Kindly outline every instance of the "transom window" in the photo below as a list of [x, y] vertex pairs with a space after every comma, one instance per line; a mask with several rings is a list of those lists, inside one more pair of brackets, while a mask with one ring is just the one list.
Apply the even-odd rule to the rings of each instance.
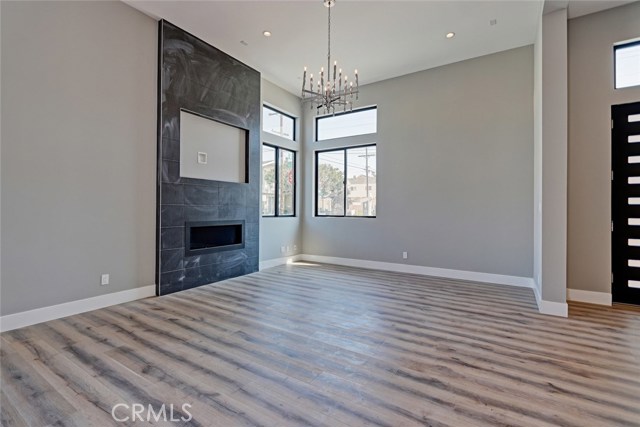
[[377, 132], [377, 107], [369, 107], [363, 109], [316, 118], [316, 141], [321, 141], [330, 139], [354, 136], [366, 134], [372, 134]]
[[265, 132], [291, 140], [295, 140], [295, 118], [265, 105], [263, 106], [262, 129]]
[[640, 85], [640, 41], [635, 41], [614, 46], [615, 64], [615, 88], [618, 89]]
[[336, 149], [316, 152], [316, 216], [353, 217], [376, 217], [376, 194], [377, 188], [376, 165], [377, 145], [364, 146]]

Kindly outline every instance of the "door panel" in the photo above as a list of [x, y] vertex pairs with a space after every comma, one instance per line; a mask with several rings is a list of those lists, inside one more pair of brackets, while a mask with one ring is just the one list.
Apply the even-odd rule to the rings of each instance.
[[612, 106], [612, 289], [613, 302], [633, 304], [640, 304], [640, 120], [640, 102], [635, 103]]

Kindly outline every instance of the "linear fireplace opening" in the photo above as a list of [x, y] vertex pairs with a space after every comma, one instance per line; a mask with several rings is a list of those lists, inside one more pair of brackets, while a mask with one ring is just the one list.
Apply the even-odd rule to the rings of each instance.
[[214, 252], [238, 249], [244, 248], [244, 220], [236, 220], [232, 221], [185, 222], [185, 255], [188, 256]]

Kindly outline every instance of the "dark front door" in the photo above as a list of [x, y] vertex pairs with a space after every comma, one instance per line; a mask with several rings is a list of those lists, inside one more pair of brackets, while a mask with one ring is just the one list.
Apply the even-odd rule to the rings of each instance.
[[635, 103], [612, 106], [612, 274], [612, 297], [614, 302], [633, 304], [640, 304], [640, 102]]

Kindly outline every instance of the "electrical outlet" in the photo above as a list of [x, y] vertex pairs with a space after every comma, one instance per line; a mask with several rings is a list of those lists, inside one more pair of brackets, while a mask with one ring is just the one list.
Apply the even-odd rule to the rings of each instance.
[[285, 246], [281, 246], [281, 247], [280, 249], [282, 254], [286, 253], [285, 252]]
[[286, 246], [286, 252], [289, 253], [290, 251], [290, 246]]
[[101, 277], [101, 284], [102, 286], [107, 285], [109, 284], [110, 276], [109, 274], [102, 274]]
[[406, 251], [402, 253], [402, 258], [404, 259], [408, 259], [408, 251], [407, 253]]
[[293, 250], [296, 251], [297, 251], [297, 245], [293, 245]]

